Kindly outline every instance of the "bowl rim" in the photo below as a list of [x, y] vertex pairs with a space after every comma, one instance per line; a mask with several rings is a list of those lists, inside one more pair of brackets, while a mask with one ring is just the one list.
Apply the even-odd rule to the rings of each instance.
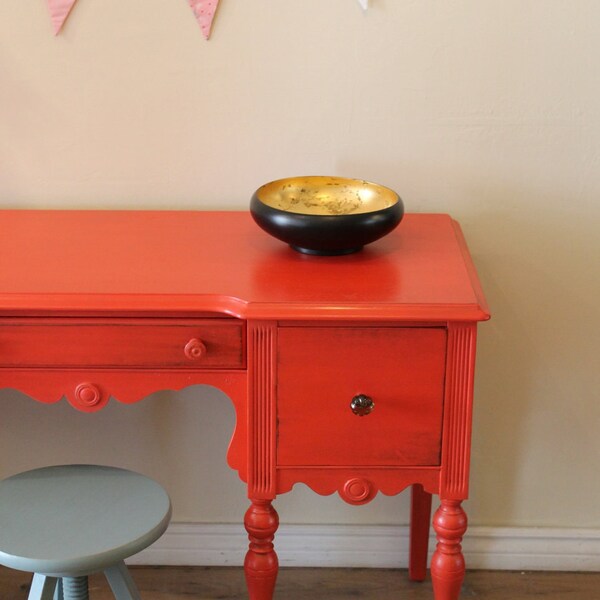
[[[352, 178], [341, 176], [319, 175], [303, 175], [305, 176], [286, 177], [273, 180], [265, 183], [258, 187], [254, 192], [251, 199], [252, 201], [256, 200], [262, 205], [274, 211], [288, 215], [294, 214], [302, 217], [339, 219], [340, 218], [356, 217], [363, 215], [374, 214], [392, 209], [398, 206], [403, 207], [403, 201], [399, 194], [392, 188], [361, 178]], [[364, 185], [374, 186], [389, 193], [393, 196], [394, 200], [390, 205], [379, 209], [347, 214], [318, 214], [294, 211], [287, 210], [273, 206], [260, 198], [259, 193], [265, 187], [282, 183], [288, 181], [301, 179], [322, 179], [337, 180], [345, 182], [358, 182]]]

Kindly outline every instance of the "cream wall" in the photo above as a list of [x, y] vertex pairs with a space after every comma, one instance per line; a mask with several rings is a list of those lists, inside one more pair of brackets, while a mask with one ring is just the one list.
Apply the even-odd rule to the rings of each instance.
[[[79, 0], [61, 36], [53, 38], [44, 1], [2, 0], [0, 7], [0, 203], [1, 207], [168, 208], [245, 208], [252, 191], [263, 182], [287, 175], [320, 173], [364, 177], [397, 189], [411, 212], [448, 212], [461, 221], [493, 311], [494, 320], [481, 326], [473, 452], [471, 524], [600, 527], [599, 338], [600, 88], [598, 73], [600, 5], [597, 1], [521, 0], [374, 0], [365, 15], [354, 0], [222, 0], [210, 43], [204, 41], [185, 0]], [[219, 391], [198, 387], [177, 394], [161, 393], [131, 408], [114, 404], [97, 416], [81, 415], [64, 406], [45, 407], [11, 391], [0, 394], [0, 470], [6, 474], [41, 463], [81, 460], [123, 464], [152, 474], [171, 488], [179, 521], [238, 522], [246, 506], [245, 489], [225, 466], [225, 452], [234, 421], [232, 405]], [[277, 501], [285, 522], [405, 523], [407, 498], [378, 498], [367, 508], [348, 507], [335, 497], [320, 499], [302, 487]]]

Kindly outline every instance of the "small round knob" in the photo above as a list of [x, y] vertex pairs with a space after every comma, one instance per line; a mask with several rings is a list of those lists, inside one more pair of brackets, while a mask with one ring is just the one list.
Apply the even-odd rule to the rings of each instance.
[[184, 353], [187, 358], [191, 360], [198, 360], [205, 355], [207, 350], [206, 347], [202, 341], [196, 338], [192, 338], [186, 345], [184, 349]]
[[357, 477], [346, 481], [340, 492], [341, 497], [347, 502], [351, 504], [364, 504], [370, 501], [374, 495], [374, 490], [371, 482], [363, 478]]
[[85, 382], [78, 385], [75, 390], [75, 399], [82, 405], [91, 407], [97, 405], [100, 401], [102, 397], [102, 394], [98, 386], [92, 383]]
[[354, 396], [350, 404], [350, 407], [353, 413], [358, 416], [365, 416], [369, 414], [374, 410], [375, 404], [371, 397], [363, 394]]

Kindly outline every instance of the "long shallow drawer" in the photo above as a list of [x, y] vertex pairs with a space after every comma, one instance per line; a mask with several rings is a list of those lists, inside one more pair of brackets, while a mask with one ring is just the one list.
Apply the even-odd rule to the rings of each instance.
[[[446, 332], [444, 328], [360, 327], [289, 327], [278, 331], [278, 387], [277, 404], [278, 432], [277, 465], [284, 466], [434, 466], [440, 463], [446, 345]], [[367, 403], [361, 410], [360, 402]]]
[[240, 368], [245, 365], [244, 338], [244, 325], [242, 321], [226, 318], [209, 319], [0, 319], [0, 367], [53, 367], [62, 368], [93, 367], [122, 368], [126, 367], [147, 368]]

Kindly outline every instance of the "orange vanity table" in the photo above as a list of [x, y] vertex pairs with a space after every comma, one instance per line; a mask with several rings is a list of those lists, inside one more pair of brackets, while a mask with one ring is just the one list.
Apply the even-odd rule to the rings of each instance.
[[354, 255], [322, 257], [300, 254], [261, 231], [246, 212], [101, 211], [6, 211], [0, 211], [0, 388], [16, 388], [42, 402], [53, 403], [64, 397], [78, 410], [98, 411], [111, 399], [131, 404], [156, 391], [203, 383], [221, 388], [236, 406], [236, 424], [227, 459], [247, 485], [250, 505], [244, 519], [250, 542], [245, 564], [250, 599], [271, 600], [277, 572], [277, 557], [272, 546], [279, 519], [271, 501], [301, 481], [320, 494], [338, 493], [350, 504], [365, 504], [379, 492], [391, 495], [412, 487], [410, 578], [424, 579], [432, 494], [439, 494], [441, 504], [432, 520], [438, 541], [431, 568], [436, 600], [457, 600], [465, 569], [460, 543], [468, 523], [460, 502], [467, 498], [476, 331], [476, 323], [490, 317], [459, 226], [446, 215], [407, 215], [396, 231]]

